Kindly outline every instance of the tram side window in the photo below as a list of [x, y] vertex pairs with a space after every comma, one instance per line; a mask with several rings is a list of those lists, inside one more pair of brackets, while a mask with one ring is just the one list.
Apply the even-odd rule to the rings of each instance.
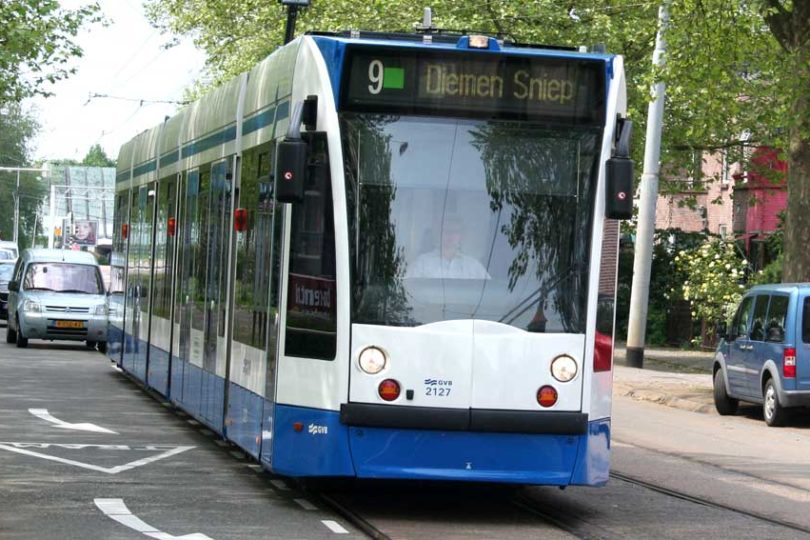
[[174, 207], [176, 199], [176, 191], [175, 178], [171, 176], [160, 180], [158, 191], [158, 204], [156, 224], [154, 269], [154, 314], [159, 317], [168, 318], [170, 310], [171, 277], [174, 273], [172, 257], [173, 243], [173, 237], [169, 235], [168, 225], [169, 219], [174, 217]]
[[308, 137], [309, 149], [308, 172], [303, 203], [293, 205], [290, 247], [289, 278], [287, 305], [287, 321], [285, 354], [291, 356], [332, 360], [336, 352], [336, 310], [335, 241], [333, 204], [326, 137], [324, 133], [315, 133]]
[[115, 202], [113, 250], [111, 258], [110, 274], [110, 294], [120, 294], [124, 292], [125, 267], [124, 257], [126, 246], [126, 240], [123, 238], [122, 225], [127, 223], [128, 206], [128, 192], [116, 194]]
[[273, 238], [273, 223], [277, 215], [273, 198], [271, 171], [272, 161], [272, 147], [270, 143], [245, 151], [242, 160], [239, 205], [248, 209], [248, 228], [242, 233], [238, 234], [236, 243], [237, 261], [234, 308], [234, 340], [263, 350], [267, 340], [268, 321], [275, 318], [278, 302], [271, 300], [269, 311], [268, 304], [271, 282], [278, 274], [277, 262], [279, 258], [277, 249], [271, 261], [271, 250]]

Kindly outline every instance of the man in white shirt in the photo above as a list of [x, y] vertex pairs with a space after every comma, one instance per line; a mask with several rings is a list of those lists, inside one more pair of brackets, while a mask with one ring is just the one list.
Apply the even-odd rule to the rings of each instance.
[[420, 255], [409, 268], [406, 274], [406, 278], [480, 279], [490, 279], [490, 275], [484, 267], [477, 259], [461, 253], [461, 246], [463, 234], [462, 228], [459, 222], [451, 219], [445, 222], [442, 231], [441, 241], [439, 249]]

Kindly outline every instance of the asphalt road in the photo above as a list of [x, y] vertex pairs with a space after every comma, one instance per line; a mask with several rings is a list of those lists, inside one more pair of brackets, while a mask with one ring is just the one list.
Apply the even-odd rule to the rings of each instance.
[[21, 350], [0, 341], [0, 537], [4, 540], [183, 538], [187, 540], [264, 538], [281, 539], [365, 538], [348, 524], [264, 471], [194, 422], [156, 401], [114, 368], [104, 355], [87, 350], [83, 345], [57, 344], [32, 340], [29, 348]]
[[[263, 538], [276, 539], [365, 538], [360, 532], [313, 497], [280, 478], [273, 477], [197, 423], [150, 396], [111, 365], [103, 355], [76, 345], [32, 341], [29, 349], [19, 349], [0, 341], [0, 537], [4, 540], [182, 538], [186, 540]], [[391, 482], [363, 483], [341, 497], [353, 511], [394, 539], [531, 538], [654, 538], [658, 540], [691, 538], [778, 539], [808, 538], [808, 534], [735, 512], [674, 497], [614, 477], [605, 488], [504, 487]], [[721, 418], [618, 397], [614, 401], [612, 470], [670, 489], [779, 520], [810, 528], [810, 420], [780, 430], [766, 427], [753, 407], [740, 416]]]

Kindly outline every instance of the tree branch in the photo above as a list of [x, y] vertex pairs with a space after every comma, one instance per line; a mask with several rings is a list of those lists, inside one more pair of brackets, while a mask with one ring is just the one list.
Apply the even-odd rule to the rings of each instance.
[[765, 7], [763, 10], [763, 16], [772, 33], [782, 47], [787, 52], [791, 52], [794, 45], [794, 34], [791, 22], [791, 13], [784, 9], [779, 0], [764, 0]]

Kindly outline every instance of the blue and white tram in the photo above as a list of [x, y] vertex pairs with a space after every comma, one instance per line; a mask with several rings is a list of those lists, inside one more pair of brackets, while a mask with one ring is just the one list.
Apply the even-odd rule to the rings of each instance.
[[362, 36], [306, 35], [282, 47], [259, 64], [122, 146], [118, 159], [109, 356], [128, 373], [255, 457], [268, 469], [284, 475], [463, 480], [562, 485], [600, 485], [608, 480], [618, 219], [630, 217], [632, 177], [622, 57], [601, 53], [508, 45], [488, 37]]

